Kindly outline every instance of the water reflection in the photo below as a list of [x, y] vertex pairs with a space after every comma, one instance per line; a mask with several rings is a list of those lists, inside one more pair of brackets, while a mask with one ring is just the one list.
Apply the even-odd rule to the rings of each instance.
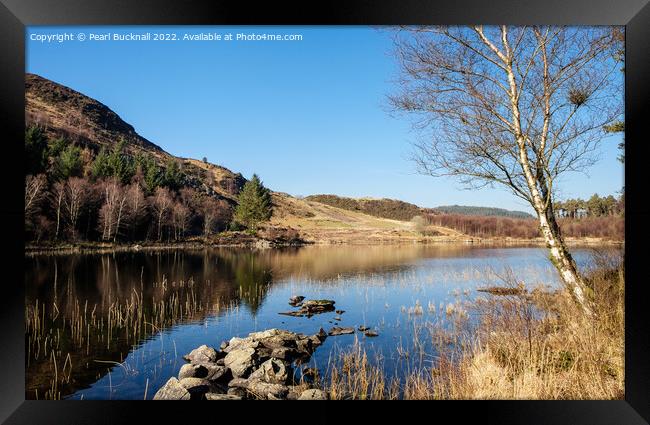
[[[158, 386], [178, 370], [180, 356], [202, 343], [218, 345], [221, 340], [258, 329], [282, 327], [295, 331], [313, 333], [320, 327], [332, 326], [332, 317], [288, 318], [276, 313], [286, 310], [288, 297], [296, 292], [311, 297], [333, 298], [345, 312], [343, 325], [369, 324], [381, 325], [380, 336], [371, 343], [389, 356], [401, 338], [408, 338], [409, 326], [404, 317], [404, 307], [419, 303], [437, 306], [458, 298], [457, 288], [468, 288], [485, 281], [485, 268], [511, 267], [531, 280], [552, 285], [556, 278], [542, 248], [483, 249], [462, 245], [414, 246], [340, 246], [261, 250], [220, 249], [57, 256], [35, 256], [26, 258], [26, 399], [43, 398], [48, 391], [53, 395], [93, 398], [141, 398], [148, 386], [150, 399]], [[325, 363], [330, 350], [352, 342], [354, 336], [330, 338], [314, 359]], [[56, 391], [52, 391], [54, 376], [58, 376]]]

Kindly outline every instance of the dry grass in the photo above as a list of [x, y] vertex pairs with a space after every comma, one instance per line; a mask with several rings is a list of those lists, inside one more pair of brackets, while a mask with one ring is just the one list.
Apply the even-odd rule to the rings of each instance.
[[[596, 306], [596, 319], [586, 319], [564, 291], [550, 292], [535, 288], [524, 293], [504, 296], [486, 296], [476, 301], [470, 314], [478, 320], [470, 330], [466, 327], [458, 326], [445, 334], [438, 328], [430, 327], [427, 336], [433, 343], [436, 361], [433, 367], [422, 366], [409, 371], [401, 382], [387, 381], [380, 361], [370, 364], [367, 354], [358, 347], [341, 355], [334, 361], [330, 380], [324, 385], [337, 398], [412, 399], [624, 399], [624, 272], [622, 258], [602, 253], [594, 253], [592, 266], [584, 273]], [[505, 276], [506, 284], [514, 288], [519, 284], [510, 276]]]

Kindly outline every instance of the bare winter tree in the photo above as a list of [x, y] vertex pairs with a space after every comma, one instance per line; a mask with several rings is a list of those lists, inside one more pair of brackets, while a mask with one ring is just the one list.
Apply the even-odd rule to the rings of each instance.
[[66, 182], [55, 182], [52, 188], [52, 192], [50, 198], [50, 202], [55, 212], [56, 216], [56, 221], [55, 240], [58, 240], [60, 232], [61, 226], [61, 222], [63, 203], [66, 191]]
[[622, 118], [622, 77], [620, 71], [620, 41], [609, 27], [578, 28], [559, 27], [430, 27], [408, 28], [397, 32], [395, 39], [397, 58], [401, 69], [398, 92], [389, 98], [396, 111], [412, 113], [416, 128], [425, 131], [425, 137], [415, 144], [415, 160], [420, 172], [434, 176], [457, 176], [469, 189], [497, 184], [505, 185], [515, 195], [529, 203], [536, 212], [541, 232], [550, 251], [550, 257], [576, 302], [591, 316], [592, 310], [588, 289], [564, 243], [553, 210], [553, 197], [560, 175], [575, 171], [583, 172], [596, 160], [597, 146], [605, 134], [604, 127]]
[[63, 198], [63, 202], [69, 223], [71, 235], [73, 240], [77, 240], [77, 224], [82, 211], [88, 201], [89, 189], [88, 182], [82, 178], [72, 177], [67, 180], [65, 187], [65, 194]]
[[119, 230], [118, 215], [118, 210], [124, 205], [125, 201], [124, 191], [117, 179], [109, 179], [101, 183], [101, 190], [103, 198], [103, 203], [99, 211], [99, 225], [102, 231], [102, 239], [107, 240], [115, 239]]
[[25, 220], [30, 220], [36, 211], [37, 211], [41, 201], [44, 198], [47, 181], [44, 175], [41, 174], [36, 176], [28, 175], [25, 180]]
[[150, 199], [150, 204], [155, 216], [157, 224], [157, 234], [158, 240], [162, 240], [162, 231], [163, 227], [168, 221], [170, 210], [174, 202], [170, 190], [164, 187], [157, 187], [154, 194]]
[[173, 225], [174, 231], [174, 236], [177, 241], [183, 237], [184, 237], [189, 221], [191, 213], [191, 210], [181, 202], [177, 201], [173, 205], [171, 209], [171, 220]]

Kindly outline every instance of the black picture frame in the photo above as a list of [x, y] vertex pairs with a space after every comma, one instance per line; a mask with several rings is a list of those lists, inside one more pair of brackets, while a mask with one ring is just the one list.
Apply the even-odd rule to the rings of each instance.
[[[4, 140], [0, 168], [5, 196], [0, 205], [3, 274], [0, 321], [4, 343], [0, 349], [2, 380], [0, 384], [0, 420], [8, 424], [107, 424], [140, 422], [161, 423], [194, 421], [197, 413], [211, 422], [306, 421], [311, 423], [346, 422], [353, 418], [365, 421], [382, 421], [386, 414], [397, 413], [404, 420], [452, 421], [457, 423], [540, 424], [647, 424], [650, 419], [650, 333], [645, 324], [650, 323], [645, 288], [648, 279], [643, 267], [645, 256], [643, 244], [649, 239], [650, 208], [644, 198], [649, 180], [646, 171], [650, 148], [643, 137], [648, 134], [650, 111], [650, 5], [647, 0], [604, 1], [572, 0], [519, 1], [515, 0], [464, 0], [429, 2], [421, 1], [333, 0], [314, 3], [304, 1], [266, 2], [259, 5], [219, 0], [196, 2], [165, 0], [127, 1], [60, 0], [55, 2], [42, 0], [0, 0], [0, 109], [0, 127]], [[24, 269], [23, 210], [19, 209], [23, 185], [24, 92], [25, 52], [25, 26], [52, 25], [263, 24], [305, 25], [468, 24], [472, 23], [497, 24], [626, 25], [626, 146], [625, 150], [626, 220], [626, 259], [625, 400], [603, 401], [442, 401], [401, 406], [388, 403], [364, 405], [276, 406], [256, 408], [227, 406], [215, 408], [213, 404], [140, 403], [135, 401], [24, 401]], [[353, 408], [343, 414], [340, 407]]]

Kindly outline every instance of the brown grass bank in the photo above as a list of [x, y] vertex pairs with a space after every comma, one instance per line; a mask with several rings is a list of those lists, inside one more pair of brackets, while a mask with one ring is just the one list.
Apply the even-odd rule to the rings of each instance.
[[[433, 366], [416, 367], [401, 381], [386, 378], [381, 361], [370, 361], [368, 354], [358, 347], [343, 353], [330, 362], [328, 376], [322, 384], [334, 399], [609, 399], [624, 399], [624, 269], [621, 255], [595, 253], [591, 267], [585, 273], [596, 307], [596, 319], [585, 318], [564, 291], [551, 292], [535, 289], [517, 295], [497, 296], [487, 295], [475, 301], [470, 316], [477, 320], [470, 326], [456, 326], [453, 331], [442, 332], [432, 325], [420, 338], [430, 338], [436, 351], [428, 354], [435, 359]], [[513, 276], [504, 276], [504, 283], [512, 287], [519, 286]]]

